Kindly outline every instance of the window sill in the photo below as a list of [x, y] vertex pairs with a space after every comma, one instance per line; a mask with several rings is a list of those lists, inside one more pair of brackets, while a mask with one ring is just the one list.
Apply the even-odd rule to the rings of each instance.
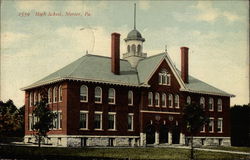
[[133, 132], [135, 130], [128, 130], [129, 132]]
[[102, 129], [93, 129], [96, 131], [105, 131]]
[[116, 103], [107, 103], [110, 105], [116, 105]]
[[89, 102], [87, 101], [79, 101], [83, 103]]
[[86, 128], [81, 128], [78, 130], [84, 131], [88, 131], [90, 129]]
[[115, 129], [108, 129], [108, 131], [118, 131]]
[[94, 102], [97, 104], [102, 104], [102, 102]]
[[154, 106], [159, 108], [161, 106], [158, 105], [156, 105]]

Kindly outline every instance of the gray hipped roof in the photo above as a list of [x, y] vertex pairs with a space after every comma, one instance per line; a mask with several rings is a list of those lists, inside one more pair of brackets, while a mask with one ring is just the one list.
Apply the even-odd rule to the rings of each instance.
[[[106, 83], [124, 85], [141, 87], [142, 86], [148, 86], [147, 83], [150, 77], [155, 71], [159, 65], [163, 60], [169, 61], [168, 57], [166, 53], [162, 53], [140, 60], [136, 69], [132, 68], [129, 62], [125, 60], [120, 60], [120, 75], [116, 75], [111, 72], [111, 61], [110, 57], [99, 56], [95, 55], [88, 54], [82, 57], [59, 70], [36, 82], [26, 87], [22, 88], [22, 90], [26, 90], [32, 88], [48, 84], [63, 80], [73, 80], [88, 81]], [[185, 86], [183, 91], [187, 91], [199, 93], [213, 94], [225, 96], [233, 96], [229, 94], [203, 82], [189, 75], [189, 83], [185, 84], [182, 82]], [[180, 71], [176, 71], [178, 80], [180, 78]], [[174, 70], [177, 69], [173, 66]]]

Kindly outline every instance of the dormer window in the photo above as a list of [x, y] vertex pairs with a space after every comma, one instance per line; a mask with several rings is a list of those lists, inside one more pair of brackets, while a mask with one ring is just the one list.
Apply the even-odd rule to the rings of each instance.
[[162, 71], [158, 74], [158, 81], [160, 85], [166, 85], [170, 86], [170, 74], [164, 70]]

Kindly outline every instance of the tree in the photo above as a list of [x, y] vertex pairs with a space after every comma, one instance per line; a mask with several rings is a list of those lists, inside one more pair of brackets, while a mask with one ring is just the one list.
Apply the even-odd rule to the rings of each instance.
[[234, 146], [250, 146], [250, 124], [249, 126], [250, 118], [250, 104], [246, 105], [236, 105], [230, 108], [231, 129], [231, 144]]
[[36, 106], [33, 112], [33, 116], [34, 116], [36, 120], [33, 126], [33, 130], [34, 130], [38, 140], [38, 145], [40, 148], [41, 144], [41, 141], [43, 137], [47, 137], [47, 133], [53, 126], [53, 119], [56, 118], [56, 114], [53, 113], [49, 108], [48, 103], [47, 105], [47, 100], [44, 98], [42, 98], [42, 100], [34, 105]]
[[23, 136], [24, 126], [23, 127], [24, 121], [23, 122], [24, 112], [22, 112], [22, 107], [19, 109], [15, 106], [12, 100], [5, 101], [7, 102], [0, 101], [0, 135], [3, 136], [7, 137], [18, 136]]
[[190, 159], [193, 160], [194, 158], [194, 153], [193, 140], [193, 136], [197, 134], [200, 131], [204, 124], [208, 123], [208, 118], [205, 113], [205, 112], [202, 107], [198, 104], [197, 103], [193, 103], [191, 104], [187, 104], [184, 109], [183, 112], [182, 120], [185, 128], [186, 130], [190, 135], [191, 148], [190, 152]]

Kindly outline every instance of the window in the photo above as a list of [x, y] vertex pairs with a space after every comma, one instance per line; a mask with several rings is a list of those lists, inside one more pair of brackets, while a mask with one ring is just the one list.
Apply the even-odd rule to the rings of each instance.
[[159, 103], [160, 101], [159, 97], [159, 93], [155, 93], [155, 106], [158, 107], [159, 107]]
[[52, 97], [51, 90], [52, 92], [51, 88], [49, 88], [48, 93], [48, 103], [51, 103], [52, 102], [51, 95]]
[[187, 104], [191, 104], [191, 97], [189, 95], [187, 98], [187, 102], [186, 100]]
[[141, 51], [141, 47], [142, 49], [141, 45], [138, 45], [137, 48], [137, 52], [140, 53]]
[[129, 54], [130, 50], [130, 45], [128, 45], [127, 47], [127, 51]]
[[31, 114], [30, 113], [28, 117], [29, 125], [28, 127], [30, 131], [33, 129], [33, 118]]
[[34, 92], [34, 105], [36, 105], [37, 101], [37, 92]]
[[209, 121], [209, 132], [212, 133], [214, 132], [214, 118], [210, 118]]
[[80, 122], [79, 120], [80, 124], [78, 125], [80, 125], [80, 129], [88, 129], [88, 111], [80, 111]]
[[54, 87], [53, 92], [53, 102], [57, 102], [57, 87]]
[[174, 102], [175, 106], [174, 104], [175, 108], [179, 108], [179, 96], [177, 95], [175, 95], [175, 101], [174, 99], [175, 103]]
[[214, 109], [214, 102], [213, 98], [209, 98], [209, 111], [213, 111]]
[[102, 128], [102, 112], [95, 112], [94, 117], [94, 129], [97, 130], [101, 130]]
[[133, 105], [133, 93], [134, 92], [130, 91], [128, 93], [128, 105]]
[[42, 101], [41, 100], [41, 95], [39, 91], [38, 93], [38, 102]]
[[80, 101], [83, 102], [87, 102], [88, 100], [88, 90], [87, 86], [83, 85], [80, 87]]
[[29, 99], [29, 106], [31, 107], [33, 104], [33, 92], [30, 92]]
[[53, 129], [57, 129], [58, 127], [58, 115], [56, 111], [52, 111], [55, 113], [56, 113], [56, 117], [53, 118]]
[[200, 104], [203, 109], [204, 111], [205, 109], [205, 99], [206, 98], [202, 97], [200, 99]]
[[58, 129], [61, 129], [62, 127], [62, 112], [60, 111], [59, 110], [57, 114], [58, 116]]
[[173, 106], [173, 95], [171, 94], [169, 94], [168, 99], [168, 105], [171, 109]]
[[95, 103], [102, 103], [102, 89], [100, 87], [96, 87], [95, 90]]
[[132, 46], [132, 51], [135, 55], [136, 51], [136, 47], [134, 43]]
[[223, 118], [218, 118], [217, 125], [217, 131], [218, 133], [222, 133], [223, 131]]
[[222, 100], [220, 99], [218, 99], [218, 111], [221, 112], [222, 110]]
[[203, 133], [205, 132], [205, 123], [202, 127], [200, 132]]
[[152, 106], [153, 104], [153, 94], [154, 93], [150, 92], [148, 94], [148, 106]]
[[62, 86], [60, 84], [59, 89], [59, 102], [62, 102]]
[[166, 107], [166, 94], [164, 92], [162, 95], [162, 100], [161, 98], [162, 102], [162, 107]]
[[158, 75], [158, 83], [161, 85], [170, 85], [170, 74], [165, 71], [161, 71]]
[[115, 89], [111, 88], [110, 88], [108, 92], [108, 103], [111, 104], [115, 104]]
[[133, 126], [134, 128], [133, 124], [134, 118], [134, 114], [133, 113], [129, 113], [128, 116], [128, 129], [129, 131], [133, 131], [134, 130]]
[[112, 112], [109, 112], [108, 115], [108, 129], [111, 130], [115, 130], [116, 128], [116, 113]]

